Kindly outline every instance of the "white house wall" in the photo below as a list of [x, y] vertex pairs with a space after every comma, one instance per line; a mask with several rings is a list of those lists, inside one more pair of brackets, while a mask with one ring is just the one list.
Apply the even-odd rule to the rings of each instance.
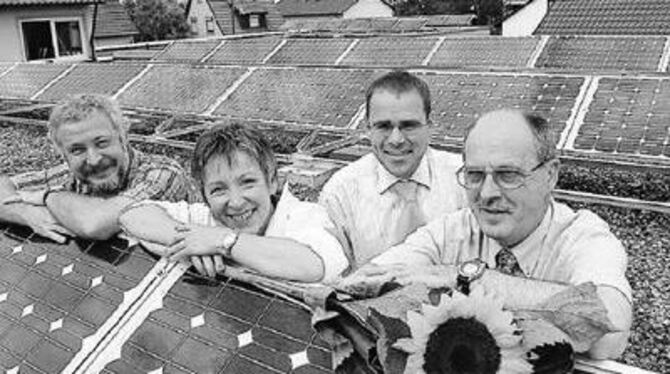
[[[194, 33], [193, 36], [198, 38], [205, 37], [219, 37], [223, 35], [220, 30], [216, 22], [214, 15], [206, 1], [207, 0], [192, 0], [187, 19], [188, 24], [191, 26], [191, 31]], [[214, 23], [214, 32], [208, 34], [207, 30], [206, 21], [210, 17]], [[191, 22], [195, 19], [196, 22]]]
[[520, 36], [528, 36], [532, 35], [548, 11], [548, 0], [534, 0], [529, 3], [523, 8], [503, 22], [503, 36], [517, 37]]
[[357, 3], [344, 12], [343, 18], [361, 18], [384, 17], [393, 17], [393, 10], [389, 6], [385, 4], [380, 0], [359, 0]]
[[37, 7], [15, 8], [7, 9], [0, 13], [0, 47], [0, 61], [26, 61], [25, 53], [23, 45], [22, 35], [19, 22], [24, 20], [35, 19], [78, 18], [81, 20], [81, 30], [83, 41], [84, 56], [90, 57], [90, 50], [89, 39], [91, 27], [91, 20], [86, 11], [86, 6], [69, 6], [65, 7]]

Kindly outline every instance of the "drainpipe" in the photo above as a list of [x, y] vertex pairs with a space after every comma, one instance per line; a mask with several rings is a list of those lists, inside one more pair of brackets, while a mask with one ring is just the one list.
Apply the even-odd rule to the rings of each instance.
[[94, 39], [97, 20], [98, 2], [94, 2], [94, 8], [92, 24], [90, 39], [89, 44], [90, 44], [91, 56], [94, 62], [97, 61]]
[[235, 34], [235, 17], [234, 13], [233, 0], [228, 0], [227, 2], [229, 6], [230, 10], [231, 18], [232, 34]]

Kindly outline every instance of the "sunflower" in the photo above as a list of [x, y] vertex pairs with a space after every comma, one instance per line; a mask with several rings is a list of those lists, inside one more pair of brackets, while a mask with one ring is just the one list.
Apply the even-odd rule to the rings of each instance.
[[532, 366], [525, 358], [525, 351], [521, 345], [521, 334], [516, 331], [511, 312], [503, 311], [503, 302], [498, 298], [484, 294], [481, 288], [473, 290], [468, 297], [454, 290], [451, 297], [443, 295], [438, 306], [422, 304], [421, 312], [407, 311], [407, 320], [411, 333], [411, 338], [399, 339], [393, 346], [409, 354], [404, 373], [409, 374], [444, 373], [454, 373], [519, 374], [532, 373]]

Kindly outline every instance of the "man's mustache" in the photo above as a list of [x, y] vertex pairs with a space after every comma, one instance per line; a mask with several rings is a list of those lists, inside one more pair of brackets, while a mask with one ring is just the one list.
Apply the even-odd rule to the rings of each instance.
[[97, 164], [93, 165], [86, 163], [81, 167], [80, 171], [84, 177], [88, 177], [103, 172], [112, 167], [116, 167], [118, 163], [114, 158], [103, 157]]

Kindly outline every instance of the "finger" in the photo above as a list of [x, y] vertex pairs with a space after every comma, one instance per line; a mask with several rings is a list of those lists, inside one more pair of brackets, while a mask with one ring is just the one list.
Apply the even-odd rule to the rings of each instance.
[[35, 232], [40, 235], [44, 237], [52, 240], [60, 244], [64, 244], [67, 239], [66, 237], [54, 231], [46, 229], [42, 229], [40, 230], [36, 230]]
[[51, 231], [54, 231], [60, 233], [58, 234], [66, 235], [71, 237], [75, 237], [76, 235], [75, 233], [63, 226], [56, 224], [55, 224], [50, 227]]
[[219, 255], [215, 255], [211, 257], [214, 259], [214, 265], [216, 273], [221, 273], [225, 270], [226, 266], [223, 260], [223, 257]]
[[214, 278], [216, 275], [215, 265], [211, 256], [202, 256], [201, 259], [204, 268], [206, 272], [208, 277]]
[[191, 262], [196, 269], [196, 270], [200, 275], [205, 276], [207, 275], [202, 263], [201, 258], [198, 256], [193, 256], [191, 257], [190, 258]]
[[23, 200], [21, 196], [19, 195], [12, 195], [2, 200], [2, 204], [5, 205], [23, 202]]

